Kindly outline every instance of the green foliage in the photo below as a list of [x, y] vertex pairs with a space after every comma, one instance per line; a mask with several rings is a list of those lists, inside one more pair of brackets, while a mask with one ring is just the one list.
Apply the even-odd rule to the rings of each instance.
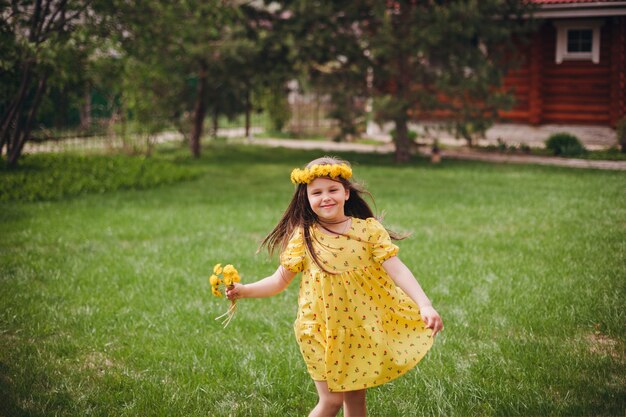
[[[418, 133], [416, 131], [408, 129], [407, 134], [408, 139], [412, 142], [414, 142], [416, 141], [418, 137]], [[390, 131], [391, 138], [392, 137], [394, 140], [395, 142], [397, 134], [395, 128]]]
[[55, 200], [87, 193], [102, 193], [120, 189], [143, 189], [192, 178], [198, 175], [199, 171], [188, 167], [178, 166], [171, 162], [159, 159], [118, 155], [119, 156], [85, 156], [70, 154], [37, 154], [24, 156], [22, 162], [18, 168], [1, 167], [0, 172], [0, 201], [32, 201]]
[[288, 107], [282, 91], [266, 96], [266, 103], [249, 103], [252, 94], [270, 85], [280, 85], [287, 77], [284, 69], [286, 60], [283, 45], [273, 32], [279, 32], [272, 16], [260, 1], [254, 5], [234, 2], [206, 1], [193, 0], [184, 2], [173, 2], [160, 0], [136, 4], [119, 0], [114, 2], [105, 12], [124, 30], [112, 34], [121, 46], [121, 51], [129, 62], [123, 75], [123, 104], [129, 117], [149, 125], [155, 118], [176, 125], [179, 131], [189, 139], [194, 153], [199, 151], [198, 145], [206, 118], [211, 118], [215, 129], [219, 128], [219, 120], [226, 118], [231, 120], [259, 105], [265, 106], [273, 116], [275, 128], [282, 128], [289, 119]]
[[574, 157], [584, 155], [586, 152], [584, 146], [576, 136], [565, 132], [552, 134], [545, 142], [546, 148], [552, 151], [555, 156]]
[[586, 159], [597, 160], [605, 160], [622, 161], [626, 161], [626, 153], [621, 151], [619, 147], [612, 147], [605, 150], [594, 150], [586, 152], [582, 157]]
[[281, 132], [289, 121], [291, 117], [291, 112], [287, 97], [287, 93], [285, 88], [279, 85], [272, 88], [268, 88], [263, 90], [258, 99], [260, 105], [267, 113], [270, 123], [270, 128], [272, 131]]
[[[12, 165], [16, 165], [24, 145], [29, 139], [33, 127], [52, 118], [57, 125], [81, 102], [86, 84], [85, 75], [86, 61], [98, 42], [94, 37], [89, 36], [93, 14], [88, 13], [92, 2], [79, 0], [71, 2], [35, 2], [24, 0], [11, 1], [10, 13], [2, 3], [3, 22], [0, 26], [1, 53], [0, 102], [0, 154], [6, 148], [7, 161]], [[58, 114], [51, 112], [53, 106]], [[43, 106], [43, 117], [39, 114]], [[54, 98], [61, 98], [57, 103]]]
[[150, 64], [130, 57], [126, 62], [122, 84], [122, 98], [129, 121], [134, 125], [132, 131], [137, 132], [149, 137], [163, 130], [174, 118], [174, 114], [180, 114], [185, 108], [181, 108], [180, 93], [183, 82], [175, 73], [167, 73], [164, 67]]
[[[399, 132], [403, 132], [409, 118], [427, 118], [433, 112], [446, 113], [452, 129], [469, 141], [489, 127], [498, 110], [513, 104], [510, 95], [501, 89], [503, 74], [515, 63], [513, 38], [523, 38], [530, 28], [530, 20], [521, 17], [530, 10], [526, 2], [505, 2], [498, 0], [434, 2], [401, 1], [383, 2], [374, 0], [357, 2], [341, 1], [325, 3], [302, 1], [289, 2], [290, 11], [294, 13], [298, 50], [301, 60], [306, 62], [314, 76], [327, 79], [326, 83], [353, 97], [373, 96], [377, 121], [394, 121]], [[396, 144], [396, 160], [408, 160], [408, 138], [400, 137]]]
[[314, 133], [305, 133], [307, 132], [300, 133], [288, 131], [286, 132], [273, 131], [268, 129], [259, 134], [255, 134], [255, 138], [261, 138], [284, 139], [299, 139], [308, 140], [327, 141], [329, 138], [326, 136]]
[[[317, 35], [317, 42], [333, 42], [333, 49], [326, 51], [309, 51], [315, 57], [314, 61], [307, 64], [309, 71], [309, 82], [315, 89], [315, 95], [329, 97], [328, 117], [337, 121], [338, 133], [332, 138], [336, 141], [357, 140], [366, 129], [366, 104], [370, 93], [367, 86], [367, 69], [369, 65], [366, 57], [358, 46], [358, 41], [347, 32], [340, 30], [341, 21], [327, 20], [335, 11], [330, 10], [335, 6], [330, 3], [325, 6], [326, 10], [320, 7], [316, 11], [324, 23], [333, 29], [325, 30]], [[318, 62], [321, 58], [329, 60], [326, 62]]]
[[365, 100], [363, 97], [355, 97], [349, 89], [337, 84], [331, 94], [331, 108], [327, 115], [336, 120], [338, 124], [339, 132], [334, 138], [335, 141], [354, 140], [360, 137], [362, 133], [366, 131]]
[[526, 154], [530, 154], [532, 150], [532, 149], [529, 145], [525, 143], [521, 143], [519, 146], [519, 150], [523, 153]]

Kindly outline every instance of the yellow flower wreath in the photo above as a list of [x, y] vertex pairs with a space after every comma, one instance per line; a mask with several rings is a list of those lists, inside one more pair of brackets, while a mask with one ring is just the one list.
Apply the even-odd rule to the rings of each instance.
[[317, 165], [317, 164], [308, 168], [302, 169], [295, 168], [291, 174], [291, 182], [295, 184], [308, 184], [316, 178], [321, 177], [329, 177], [333, 179], [340, 177], [349, 180], [352, 176], [352, 170], [347, 164], [329, 164]]

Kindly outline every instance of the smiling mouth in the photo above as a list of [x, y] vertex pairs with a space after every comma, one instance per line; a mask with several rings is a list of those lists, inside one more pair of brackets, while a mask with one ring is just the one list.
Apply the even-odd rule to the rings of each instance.
[[319, 206], [322, 208], [328, 208], [336, 206], [333, 204], [334, 205], [329, 205]]

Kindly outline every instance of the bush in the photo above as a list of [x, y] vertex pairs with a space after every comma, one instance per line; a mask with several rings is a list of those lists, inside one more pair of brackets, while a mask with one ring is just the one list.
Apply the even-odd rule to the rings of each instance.
[[529, 145], [525, 143], [521, 143], [519, 147], [520, 151], [526, 154], [530, 154], [532, 150], [530, 146]]
[[548, 138], [545, 142], [546, 148], [552, 151], [555, 156], [566, 156], [573, 157], [585, 155], [586, 151], [583, 145], [577, 137], [568, 133], [555, 133]]
[[[417, 132], [410, 129], [408, 129], [407, 134], [408, 138], [411, 142], [415, 142], [416, 141], [418, 137], [418, 133]], [[394, 141], [396, 140], [396, 137], [397, 133], [395, 128], [390, 131], [390, 134]]]
[[626, 153], [621, 152], [618, 147], [615, 146], [608, 149], [602, 150], [598, 150], [589, 152], [584, 156], [588, 159], [593, 160], [601, 160], [622, 161], [626, 161]]
[[70, 154], [38, 154], [34, 155], [25, 155], [16, 169], [0, 165], [0, 201], [31, 201], [54, 200], [87, 193], [101, 193], [121, 189], [143, 189], [196, 177], [201, 172], [190, 167], [182, 167], [166, 160], [121, 155], [109, 156], [86, 156]]

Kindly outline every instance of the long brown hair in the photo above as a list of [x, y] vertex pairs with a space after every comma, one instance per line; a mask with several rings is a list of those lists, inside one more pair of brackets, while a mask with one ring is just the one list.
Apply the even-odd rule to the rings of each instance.
[[[317, 266], [329, 273], [322, 265], [313, 247], [313, 239], [311, 233], [311, 226], [317, 224], [324, 228], [319, 222], [318, 218], [310, 206], [307, 194], [307, 184], [299, 184], [296, 189], [290, 202], [281, 219], [272, 231], [265, 237], [260, 246], [259, 250], [266, 245], [271, 256], [277, 248], [282, 252], [286, 247], [292, 235], [297, 228], [301, 227], [305, 244], [307, 251]], [[340, 182], [350, 193], [349, 199], [345, 202], [344, 211], [345, 215], [362, 219], [366, 219], [375, 216], [368, 203], [364, 200], [363, 195], [367, 196], [374, 202], [373, 196], [362, 185], [338, 176], [335, 181]], [[308, 168], [314, 165], [324, 165], [345, 164], [350, 166], [349, 162], [333, 157], [326, 156], [309, 162], [306, 166]], [[391, 239], [398, 240], [407, 237], [388, 230]]]

